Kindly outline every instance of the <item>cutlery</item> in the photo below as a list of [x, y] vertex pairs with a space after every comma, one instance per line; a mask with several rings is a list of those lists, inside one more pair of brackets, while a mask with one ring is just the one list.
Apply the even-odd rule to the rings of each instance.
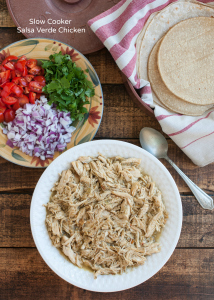
[[162, 158], [166, 159], [174, 168], [176, 170], [186, 183], [194, 195], [195, 197], [203, 208], [206, 209], [212, 210], [214, 208], [213, 203], [213, 199], [208, 195], [193, 182], [180, 170], [177, 166], [167, 155], [168, 149], [168, 145], [167, 141], [163, 135], [161, 133], [154, 129], [146, 127], [144, 127], [140, 132], [140, 133], [139, 137], [142, 148], [149, 152], [150, 153], [154, 156], [159, 159]]

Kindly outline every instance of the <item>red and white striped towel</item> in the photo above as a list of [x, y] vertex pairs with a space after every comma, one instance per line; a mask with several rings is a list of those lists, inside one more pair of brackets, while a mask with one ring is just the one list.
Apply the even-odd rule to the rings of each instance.
[[[121, 71], [127, 76], [136, 89], [141, 89], [141, 98], [148, 104], [152, 104], [153, 100], [149, 82], [143, 79], [137, 78], [136, 63], [137, 55], [135, 45], [137, 37], [147, 20], [151, 14], [162, 9], [176, 0], [123, 0], [107, 11], [90, 20], [88, 24], [110, 52]], [[155, 104], [155, 115], [163, 130], [185, 153], [195, 164], [202, 167], [210, 163], [214, 162], [214, 109], [211, 109], [203, 115], [199, 117], [194, 117], [176, 114], [169, 111]], [[204, 0], [200, 2], [206, 3], [211, 2], [214, 0]]]

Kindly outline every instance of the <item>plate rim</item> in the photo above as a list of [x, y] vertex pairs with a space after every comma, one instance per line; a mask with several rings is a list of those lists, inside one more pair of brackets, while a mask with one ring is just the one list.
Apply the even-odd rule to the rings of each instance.
[[[66, 275], [60, 273], [54, 266], [46, 257], [41, 249], [36, 237], [35, 228], [33, 225], [33, 210], [36, 203], [35, 198], [36, 200], [36, 194], [40, 184], [42, 180], [46, 175], [48, 168], [45, 170], [38, 181], [33, 193], [30, 208], [30, 222], [31, 232], [37, 249], [40, 255], [45, 262], [51, 270], [57, 274], [60, 278], [73, 285], [83, 289], [95, 292], [100, 292], [104, 293], [117, 292], [129, 289], [139, 285], [145, 282], [159, 272], [171, 257], [176, 247], [180, 237], [182, 227], [183, 215], [183, 211], [181, 197], [177, 186], [172, 176], [168, 170], [158, 159], [148, 152], [140, 147], [137, 146], [130, 143], [116, 140], [108, 139], [100, 139], [102, 140], [92, 141], [76, 146], [77, 147], [82, 148], [88, 144], [97, 143], [97, 144], [113, 142], [114, 144], [123, 145], [137, 150], [142, 152], [142, 154], [146, 154], [156, 162], [164, 173], [166, 174], [172, 185], [177, 199], [178, 207], [179, 223], [174, 242], [171, 246], [165, 258], [162, 262], [157, 270], [152, 271], [150, 275], [146, 280], [123, 289], [102, 290], [97, 287], [96, 289], [91, 289], [83, 284], [75, 281], [71, 277], [70, 282]], [[58, 160], [63, 158], [63, 156], [68, 156], [70, 151], [71, 153], [73, 148], [71, 148], [58, 157], [51, 163], [52, 167], [54, 163]], [[71, 159], [72, 162], [72, 156]]]
[[[36, 40], [34, 39], [41, 40], [48, 40], [53, 41], [66, 45], [71, 48], [78, 52], [80, 56], [83, 56], [86, 61], [90, 66], [93, 70], [97, 77], [97, 79], [99, 83], [100, 88], [102, 97], [102, 105], [101, 118], [99, 119], [99, 123], [97, 128], [95, 132], [90, 141], [92, 141], [97, 133], [97, 131], [98, 131], [102, 121], [104, 110], [104, 96], [101, 81], [100, 83], [100, 79], [94, 67], [85, 55], [72, 46], [68, 44], [55, 39], [35, 37], [36, 38], [30, 38], [22, 39], [18, 41], [12, 43], [0, 49], [0, 53], [1, 52], [5, 49], [10, 47], [15, 44], [19, 43], [23, 41], [30, 40]], [[52, 160], [48, 166], [41, 167], [43, 166], [27, 166], [17, 162], [14, 162], [2, 156], [1, 151], [0, 152], [0, 156], [9, 162], [19, 166], [28, 168], [37, 169], [45, 169], [53, 162]], [[3, 130], [1, 126], [0, 125], [0, 130]], [[60, 157], [63, 153], [59, 155]]]

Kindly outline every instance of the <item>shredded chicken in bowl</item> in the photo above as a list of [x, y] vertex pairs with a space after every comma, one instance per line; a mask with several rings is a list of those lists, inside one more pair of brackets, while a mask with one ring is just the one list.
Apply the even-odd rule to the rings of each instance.
[[147, 256], [160, 251], [160, 246], [155, 237], [165, 224], [167, 219], [167, 215], [161, 193], [152, 180], [150, 176], [144, 174], [140, 165], [141, 159], [116, 157], [108, 158], [100, 154], [98, 157], [79, 157], [79, 160], [71, 162], [71, 168], [62, 172], [59, 181], [56, 182], [52, 190], [52, 196], [46, 206], [47, 211], [46, 222], [48, 232], [54, 246], [60, 249], [69, 259], [73, 264], [79, 267], [89, 267], [94, 273], [96, 279], [98, 275], [113, 274], [120, 274], [125, 271], [129, 267], [143, 265]]

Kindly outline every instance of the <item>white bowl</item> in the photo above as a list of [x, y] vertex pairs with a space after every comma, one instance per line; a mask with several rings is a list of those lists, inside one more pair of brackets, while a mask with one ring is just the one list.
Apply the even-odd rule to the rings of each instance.
[[[178, 242], [181, 230], [182, 222], [182, 206], [180, 196], [176, 185], [171, 175], [161, 162], [150, 154], [141, 148], [131, 144], [119, 141], [111, 140], [100, 140], [83, 144], [70, 149], [55, 159], [44, 172], [39, 181], [35, 189], [31, 203], [30, 216], [31, 228], [34, 240], [38, 250], [44, 260], [53, 271], [66, 281], [78, 287], [88, 290], [99, 292], [112, 292], [124, 290], [138, 285], [147, 280], [160, 270], [171, 256]], [[160, 238], [161, 252], [148, 256], [144, 265], [129, 270], [121, 275], [103, 275], [94, 280], [93, 273], [75, 266], [61, 255], [58, 249], [53, 246], [50, 239], [45, 225], [46, 211], [44, 206], [49, 200], [51, 193], [50, 191], [62, 171], [69, 168], [70, 162], [75, 160], [80, 156], [97, 156], [99, 152], [106, 156], [110, 157], [118, 155], [125, 157], [134, 157], [142, 159], [141, 165], [145, 173], [149, 174], [156, 183], [163, 195], [163, 199], [169, 216]]]

